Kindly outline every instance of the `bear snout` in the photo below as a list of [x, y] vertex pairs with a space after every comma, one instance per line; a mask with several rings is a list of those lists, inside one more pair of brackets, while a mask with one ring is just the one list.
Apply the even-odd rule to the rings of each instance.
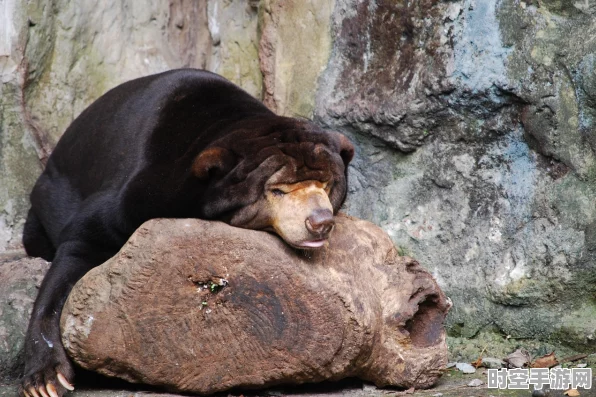
[[320, 208], [312, 211], [312, 212], [305, 221], [305, 224], [308, 231], [315, 236], [320, 239], [326, 239], [333, 229], [335, 223], [332, 211], [328, 209], [324, 208]]

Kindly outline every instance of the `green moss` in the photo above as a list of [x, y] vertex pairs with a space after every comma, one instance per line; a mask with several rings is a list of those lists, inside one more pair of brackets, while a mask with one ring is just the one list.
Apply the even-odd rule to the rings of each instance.
[[494, 327], [487, 327], [480, 332], [473, 338], [466, 338], [451, 336], [446, 337], [449, 350], [449, 361], [456, 362], [471, 362], [477, 360], [479, 356], [497, 358], [502, 359], [519, 348], [523, 348], [529, 351], [534, 358], [548, 354], [554, 351], [558, 358], [562, 358], [574, 355], [582, 352], [581, 350], [577, 350], [555, 339], [548, 341], [541, 341], [534, 339], [517, 339], [504, 334]]
[[566, 16], [566, 17], [580, 15], [581, 13], [581, 1], [557, 0], [541, 0], [539, 4], [540, 4], [541, 8], [547, 10], [552, 13], [559, 15]]
[[28, 84], [34, 83], [47, 70], [51, 63], [56, 36], [54, 7], [48, 6], [48, 4], [40, 1], [29, 1], [27, 4], [27, 13], [28, 21], [26, 54], [28, 70]]
[[[576, 297], [583, 297], [582, 301], [585, 304], [589, 302], [594, 305], [596, 305], [596, 266], [593, 266], [595, 260], [594, 257], [596, 254], [591, 252], [591, 256], [584, 269], [576, 271], [573, 276], [572, 283], [572, 287], [571, 291], [566, 291], [566, 293], [571, 293]], [[588, 247], [587, 247], [589, 251], [593, 251]]]
[[236, 32], [236, 31], [224, 33], [221, 44], [223, 55], [222, 53], [221, 65], [217, 72], [242, 87], [255, 97], [260, 98], [262, 91], [262, 76], [259, 64], [259, 57], [257, 43], [255, 39], [245, 31]]
[[404, 246], [399, 246], [398, 245], [397, 250], [399, 256], [403, 256], [414, 257], [414, 253], [412, 251], [410, 247]]
[[498, 294], [495, 294], [492, 298], [493, 301], [504, 305], [515, 306], [517, 307], [538, 305], [544, 303], [559, 301], [568, 291], [568, 284], [547, 275], [547, 276], [524, 277], [516, 280], [511, 281], [498, 290]]
[[583, 353], [593, 351], [596, 349], [596, 343], [587, 341], [585, 333], [571, 325], [569, 326], [564, 326], [560, 328], [549, 338], [549, 342], [558, 345], [563, 345]]
[[593, 194], [594, 191], [596, 191], [596, 163], [590, 166], [582, 176], [578, 184], [580, 188], [588, 194]]
[[[334, 7], [335, 0], [316, 1], [312, 0], [296, 2], [286, 2], [279, 0], [266, 0], [261, 3], [259, 23], [259, 41], [268, 41], [272, 46], [274, 53], [268, 61], [274, 63], [275, 82], [268, 89], [273, 91], [278, 112], [284, 115], [311, 118], [313, 114], [319, 77], [328, 62], [331, 51], [332, 40], [331, 35], [331, 17]], [[269, 32], [275, 31], [274, 35]]]
[[29, 200], [28, 196], [31, 189], [41, 171], [41, 167], [34, 144], [34, 140], [28, 135], [30, 131], [25, 124], [21, 106], [20, 87], [12, 83], [5, 83], [2, 88], [2, 95], [0, 95], [0, 162], [0, 220], [5, 233], [9, 233], [10, 237], [0, 243], [0, 251], [6, 248], [15, 248], [20, 242], [20, 235], [23, 222], [29, 206]]
[[[55, 79], [72, 65], [65, 65], [64, 55], [59, 53], [59, 48], [53, 48], [52, 54], [40, 75], [28, 85], [25, 94], [27, 104], [48, 134], [52, 144], [56, 143], [79, 112], [118, 83], [103, 62], [103, 55], [98, 53], [93, 46], [87, 46], [75, 43], [73, 49], [75, 62], [80, 64], [85, 73], [81, 74], [73, 73], [66, 86], [61, 85], [61, 79]], [[67, 103], [66, 98], [72, 98]]]
[[583, 230], [592, 222], [596, 220], [596, 204], [593, 199], [596, 194], [596, 168], [592, 165], [588, 170], [584, 181], [574, 175], [569, 175], [553, 185], [553, 189], [550, 193], [549, 201], [555, 206], [561, 223], [569, 225], [579, 230]]
[[93, 47], [89, 46], [87, 47], [83, 47], [83, 52], [77, 55], [88, 65], [85, 68], [85, 76], [79, 84], [83, 83], [86, 86], [80, 88], [85, 88], [85, 97], [83, 100], [89, 104], [93, 101], [98, 98], [114, 86], [116, 85], [113, 76], [110, 75], [107, 69], [104, 65], [104, 55], [96, 52]]
[[560, 322], [556, 326], [557, 330], [552, 335], [550, 339], [553, 343], [564, 345], [583, 353], [596, 351], [596, 301], [593, 299], [587, 299], [580, 307], [567, 311], [565, 315], [560, 318]]
[[528, 27], [533, 27], [535, 23], [532, 13], [524, 12], [517, 0], [506, 0], [501, 2], [501, 6], [497, 10], [497, 16], [501, 33], [501, 38], [505, 47], [512, 47], [524, 40]]

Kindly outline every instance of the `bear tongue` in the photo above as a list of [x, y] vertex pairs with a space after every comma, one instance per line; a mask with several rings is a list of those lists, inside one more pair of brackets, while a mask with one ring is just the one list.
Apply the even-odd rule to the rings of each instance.
[[303, 247], [314, 248], [318, 248], [323, 246], [326, 240], [322, 239], [320, 240], [304, 241], [300, 243], [300, 246]]

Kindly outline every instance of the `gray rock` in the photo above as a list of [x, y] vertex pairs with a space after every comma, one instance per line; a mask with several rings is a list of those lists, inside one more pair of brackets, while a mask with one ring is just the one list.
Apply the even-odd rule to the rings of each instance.
[[[394, 13], [398, 3], [384, 3], [368, 8], [364, 2], [345, 0], [338, 3], [333, 34], [338, 36], [317, 97], [316, 119], [330, 126], [350, 133], [357, 146], [357, 156], [351, 168], [350, 195], [345, 207], [350, 214], [379, 223], [405, 252], [428, 264], [457, 307], [447, 320], [453, 335], [471, 337], [491, 323], [502, 334], [560, 341], [580, 351], [592, 351], [596, 345], [591, 335], [596, 324], [595, 307], [588, 298], [596, 292], [595, 284], [588, 282], [596, 277], [594, 249], [596, 245], [595, 167], [593, 129], [596, 116], [595, 42], [586, 43], [585, 38], [596, 31], [592, 18], [584, 12], [561, 11], [547, 1], [558, 18], [551, 19], [531, 5], [524, 9], [515, 1], [496, 2], [488, 0], [426, 3], [424, 7], [408, 9], [407, 24], [387, 26], [383, 17]], [[402, 40], [384, 39], [384, 35], [402, 35]]]
[[13, 381], [20, 375], [22, 360], [21, 354], [24, 343], [24, 338], [37, 290], [45, 273], [49, 267], [49, 263], [39, 258], [27, 258], [14, 261], [0, 262], [0, 383]]
[[507, 364], [509, 368], [522, 368], [527, 366], [531, 363], [532, 359], [530, 354], [526, 349], [521, 348], [510, 354], [504, 360]]
[[474, 379], [468, 383], [467, 386], [472, 387], [476, 387], [480, 386], [484, 384], [484, 381], [483, 381], [479, 379]]
[[467, 374], [471, 374], [476, 372], [476, 368], [475, 368], [471, 365], [467, 363], [456, 363], [456, 368], [460, 371]]
[[484, 367], [489, 368], [495, 369], [502, 368], [505, 364], [506, 363], [502, 360], [497, 358], [485, 357], [486, 358], [482, 358], [482, 363]]

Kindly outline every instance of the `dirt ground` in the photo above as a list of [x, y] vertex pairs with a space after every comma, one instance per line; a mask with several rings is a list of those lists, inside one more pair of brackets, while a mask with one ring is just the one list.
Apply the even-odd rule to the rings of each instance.
[[[284, 396], [299, 397], [394, 397], [403, 396], [426, 397], [566, 397], [563, 390], [550, 390], [546, 389], [541, 393], [530, 390], [506, 390], [490, 389], [486, 388], [487, 375], [480, 369], [476, 374], [464, 375], [455, 370], [449, 370], [432, 390], [403, 391], [377, 388], [372, 385], [364, 384], [357, 380], [348, 380], [337, 383], [330, 383], [297, 387], [282, 387], [260, 391], [236, 391], [232, 393], [222, 393], [216, 396], [227, 397], [280, 397]], [[180, 395], [164, 393], [156, 390], [136, 389], [132, 386], [118, 384], [110, 385], [110, 389], [106, 389], [101, 380], [92, 380], [89, 386], [82, 386], [65, 397], [184, 397]], [[16, 397], [16, 387], [7, 385], [0, 385], [0, 397]], [[579, 390], [580, 397], [596, 397], [596, 376], [593, 380], [593, 388], [589, 390]], [[483, 381], [483, 385], [476, 387], [467, 386], [473, 379], [479, 379]]]

